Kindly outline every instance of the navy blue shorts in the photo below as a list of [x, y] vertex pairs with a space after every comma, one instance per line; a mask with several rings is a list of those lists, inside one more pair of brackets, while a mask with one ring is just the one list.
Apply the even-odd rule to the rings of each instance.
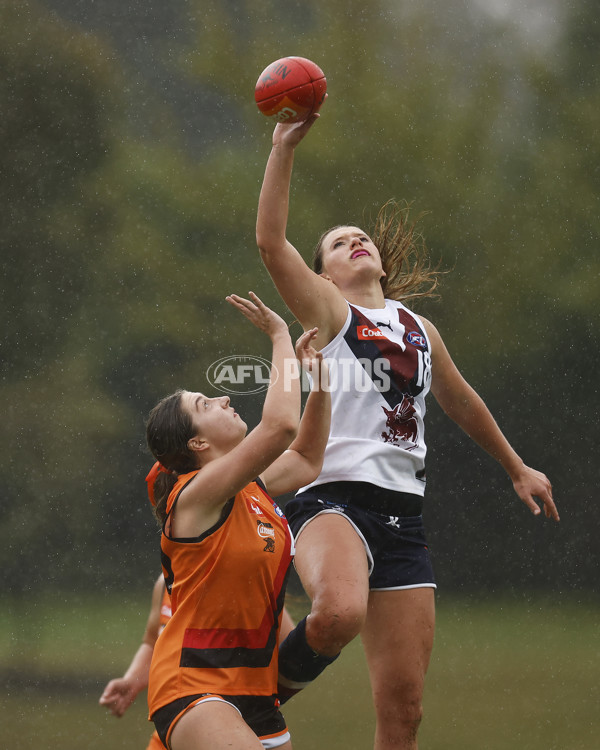
[[336, 513], [345, 517], [352, 525], [364, 544], [369, 564], [369, 590], [385, 590], [427, 587], [436, 588], [433, 570], [422, 521], [422, 496], [388, 490], [364, 482], [333, 482], [312, 487], [293, 498], [285, 505], [285, 514], [294, 536], [298, 537], [304, 526], [321, 513]]

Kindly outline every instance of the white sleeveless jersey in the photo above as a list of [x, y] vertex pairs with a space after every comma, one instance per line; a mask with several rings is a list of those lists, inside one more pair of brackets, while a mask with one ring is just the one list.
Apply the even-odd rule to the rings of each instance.
[[318, 478], [308, 487], [334, 481], [363, 481], [388, 489], [422, 495], [425, 488], [425, 462], [426, 448], [424, 436], [425, 397], [429, 390], [431, 379], [431, 345], [421, 320], [400, 302], [386, 299], [384, 309], [370, 309], [348, 304], [348, 315], [342, 330], [321, 350], [330, 368], [332, 405], [332, 423], [322, 471]]

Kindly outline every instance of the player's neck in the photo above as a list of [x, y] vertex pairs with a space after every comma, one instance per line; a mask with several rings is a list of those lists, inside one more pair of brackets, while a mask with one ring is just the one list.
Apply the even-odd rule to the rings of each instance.
[[359, 289], [354, 288], [345, 290], [343, 292], [345, 299], [351, 304], [357, 305], [361, 307], [372, 309], [381, 309], [385, 307], [385, 298], [379, 282], [376, 285], [367, 289], [363, 288]]

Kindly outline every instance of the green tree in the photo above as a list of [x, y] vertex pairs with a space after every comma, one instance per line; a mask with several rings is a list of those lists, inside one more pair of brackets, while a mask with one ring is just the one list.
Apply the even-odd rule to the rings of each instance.
[[[297, 53], [315, 60], [327, 74], [330, 95], [314, 132], [298, 150], [289, 236], [307, 258], [320, 231], [343, 220], [367, 225], [377, 208], [391, 197], [411, 203], [431, 251], [452, 272], [443, 280], [442, 299], [421, 308], [437, 323], [458, 363], [492, 406], [507, 434], [541, 468], [564, 466], [555, 482], [572, 493], [591, 496], [593, 461], [579, 460], [573, 484], [574, 447], [591, 430], [584, 405], [596, 398], [593, 374], [597, 356], [598, 200], [596, 115], [599, 91], [594, 58], [595, 12], [585, 3], [571, 7], [560, 36], [549, 50], [532, 44], [510, 23], [498, 24], [460, 3], [395, 5], [376, 0], [341, 2], [208, 2], [188, 5], [197, 27], [193, 46], [165, 51], [174, 77], [184, 75], [205, 106], [196, 128], [205, 147], [194, 161], [178, 136], [177, 113], [156, 99], [139, 102], [162, 126], [139, 133], [130, 122], [131, 73], [107, 43], [44, 12], [37, 4], [9, 1], [0, 8], [0, 106], [0, 188], [3, 325], [0, 499], [8, 544], [0, 560], [14, 590], [47, 582], [151, 581], [158, 564], [156, 530], [145, 499], [143, 478], [151, 461], [144, 447], [143, 418], [158, 397], [179, 386], [211, 390], [204, 373], [211, 362], [230, 353], [268, 354], [266, 343], [224, 303], [225, 294], [253, 289], [287, 315], [260, 263], [254, 241], [256, 202], [273, 127], [253, 105], [253, 88], [261, 70], [275, 58]], [[502, 533], [486, 542], [500, 587], [503, 575], [537, 581], [534, 561], [545, 543], [544, 531], [526, 526], [517, 534], [506, 479], [491, 461], [466, 446], [451, 424], [431, 408], [432, 500], [437, 518], [432, 525], [443, 574], [457, 587], [469, 571], [471, 586], [490, 578], [477, 544], [455, 553], [460, 536], [481, 536], [491, 526]], [[573, 581], [585, 563], [568, 533], [555, 559], [569, 559], [569, 566], [548, 565], [545, 581]], [[241, 408], [257, 419], [260, 403], [245, 399]], [[588, 520], [583, 536], [598, 526]]]
[[[143, 417], [161, 394], [178, 386], [205, 387], [204, 373], [208, 364], [237, 345], [249, 347], [245, 329], [223, 301], [227, 292], [248, 290], [243, 267], [233, 267], [221, 250], [240, 256], [240, 234], [234, 205], [224, 225], [212, 212], [214, 181], [184, 158], [173, 139], [152, 146], [135, 140], [127, 123], [120, 92], [127, 84], [110, 50], [92, 36], [58, 22], [33, 4], [12, 3], [3, 6], [1, 21], [3, 76], [0, 92], [2, 110], [0, 210], [5, 219], [0, 237], [4, 261], [1, 282], [4, 307], [2, 400], [5, 405], [0, 432], [4, 458], [0, 475], [4, 529], [11, 544], [3, 549], [2, 562], [7, 579], [17, 592], [26, 580], [29, 587], [111, 577], [127, 564], [126, 579], [146, 570], [149, 555], [158, 566], [155, 543], [149, 544], [155, 528], [145, 499], [143, 478], [151, 459], [144, 449]], [[39, 577], [40, 559], [50, 562]], [[127, 550], [122, 559], [113, 552]]]
[[[268, 150], [271, 126], [255, 111], [251, 93], [259, 73], [272, 60], [295, 53], [311, 58], [323, 68], [328, 79], [329, 100], [323, 106], [321, 119], [297, 153], [289, 236], [306, 258], [321, 230], [342, 220], [366, 225], [376, 209], [390, 197], [411, 201], [415, 215], [427, 210], [421, 227], [434, 256], [453, 272], [444, 279], [441, 304], [429, 303], [421, 308], [434, 319], [465, 375], [483, 394], [511, 440], [530, 463], [553, 473], [559, 499], [572, 491], [572, 472], [583, 469], [572, 452], [586, 421], [584, 404], [596, 399], [592, 373], [599, 346], [590, 332], [597, 329], [597, 192], [591, 163], [599, 145], [594, 123], [598, 84], [593, 65], [581, 86], [569, 86], [580, 70], [579, 49], [593, 51], [594, 11], [584, 20], [577, 4], [566, 12], [564, 30], [548, 48], [533, 41], [525, 26], [525, 16], [498, 22], [460, 3], [395, 6], [376, 1], [290, 4], [282, 17], [279, 4], [265, 0], [260, 5], [203, 3], [194, 47], [181, 57], [187, 71], [222, 94], [224, 110], [237, 112], [246, 129], [237, 144], [222, 144], [229, 157], [253, 169], [258, 158], [257, 189]], [[521, 538], [515, 535], [514, 501], [505, 475], [491, 460], [471, 452], [455, 429], [433, 409], [431, 438], [436, 494], [462, 501], [435, 506], [441, 529], [442, 554], [453, 555], [455, 517], [461, 516], [460, 526], [478, 535], [491, 526], [501, 532], [489, 540], [490, 553], [498, 557], [498, 585], [504, 585], [501, 571], [519, 571], [532, 584], [538, 575], [519, 550], [542, 550], [545, 532], [524, 526]], [[480, 549], [474, 546], [456, 575], [476, 569]], [[591, 474], [577, 479], [578, 491], [587, 495]], [[546, 581], [560, 575], [557, 565], [548, 565]], [[565, 576], [571, 579], [582, 558], [576, 556]]]

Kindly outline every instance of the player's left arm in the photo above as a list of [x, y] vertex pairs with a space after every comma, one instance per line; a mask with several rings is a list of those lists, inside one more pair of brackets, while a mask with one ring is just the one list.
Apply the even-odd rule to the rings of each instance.
[[313, 328], [302, 335], [295, 344], [296, 355], [302, 367], [311, 375], [312, 387], [303, 412], [296, 437], [287, 450], [264, 471], [261, 477], [270, 495], [274, 497], [293, 491], [315, 480], [322, 468], [323, 457], [329, 434], [330, 425], [331, 403], [328, 369], [321, 353], [314, 349], [313, 344], [318, 334], [318, 328]]
[[431, 391], [445, 413], [452, 419], [481, 447], [500, 463], [511, 479], [517, 494], [535, 516], [540, 514], [540, 507], [534, 498], [539, 498], [543, 505], [546, 517], [559, 521], [559, 515], [552, 497], [552, 486], [546, 475], [526, 465], [507, 440], [483, 400], [464, 378], [454, 363], [437, 329], [428, 320], [422, 319], [432, 346], [432, 376]]

